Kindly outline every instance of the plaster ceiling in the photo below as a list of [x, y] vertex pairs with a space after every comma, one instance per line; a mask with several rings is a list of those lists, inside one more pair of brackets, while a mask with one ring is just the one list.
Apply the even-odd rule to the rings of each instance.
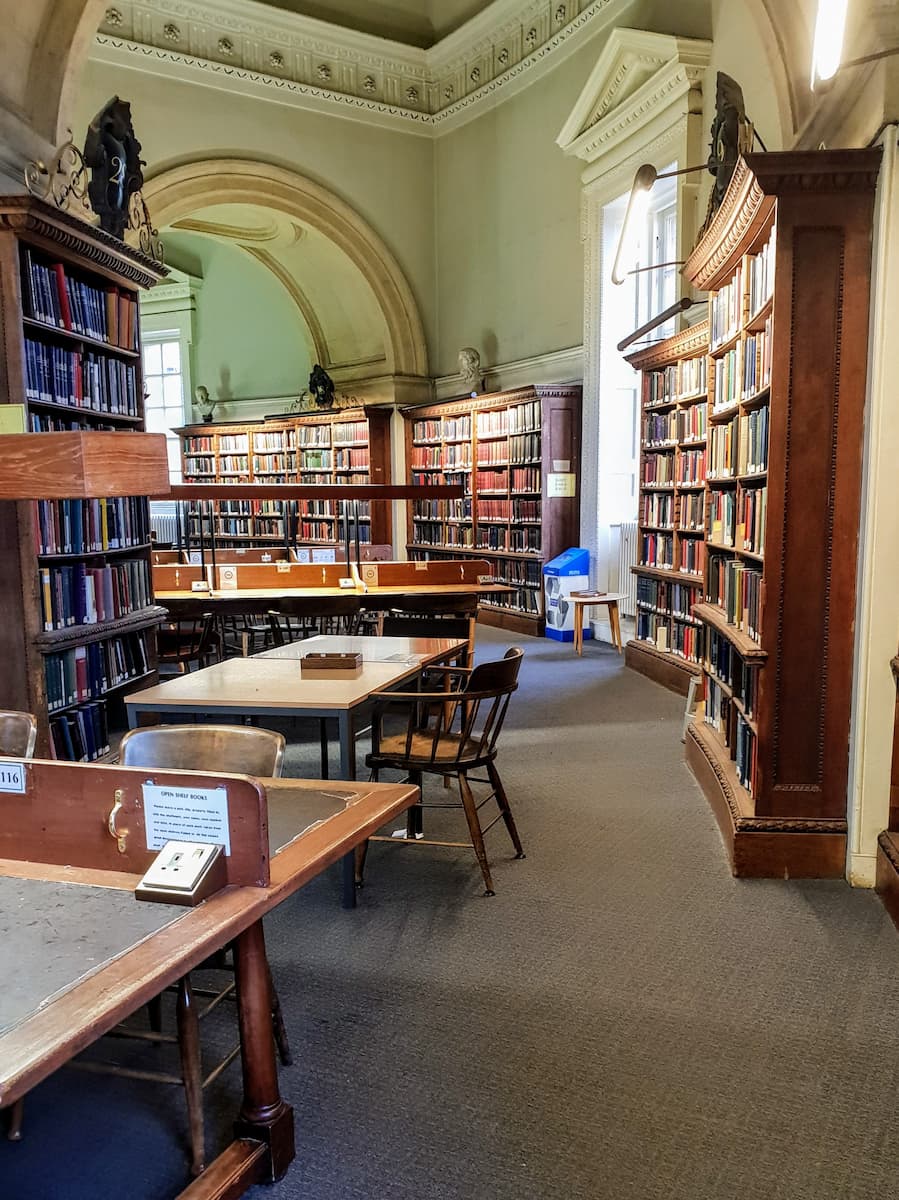
[[384, 319], [372, 289], [350, 258], [323, 234], [279, 212], [251, 204], [223, 204], [200, 209], [170, 227], [181, 234], [196, 235], [231, 244], [275, 276], [284, 289], [284, 302], [294, 306], [308, 343], [311, 356], [344, 380], [380, 373], [385, 368], [387, 335]]
[[413, 46], [429, 48], [482, 11], [491, 7], [494, 0], [262, 0], [271, 7], [315, 18], [361, 32], [386, 38]]

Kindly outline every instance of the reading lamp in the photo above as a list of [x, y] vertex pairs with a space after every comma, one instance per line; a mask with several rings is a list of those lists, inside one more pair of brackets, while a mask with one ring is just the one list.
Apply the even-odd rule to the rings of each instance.
[[618, 285], [623, 284], [628, 275], [641, 271], [657, 269], [664, 266], [683, 265], [679, 262], [655, 264], [651, 267], [639, 268], [635, 270], [622, 270], [622, 264], [629, 259], [638, 230], [645, 219], [648, 208], [649, 193], [657, 180], [709, 169], [708, 164], [704, 163], [700, 165], [659, 173], [652, 164], [643, 164], [637, 169], [630, 192], [611, 274], [612, 283]]
[[681, 299], [653, 317], [647, 322], [617, 344], [617, 351], [622, 351], [651, 331], [682, 312], [696, 305], [708, 303], [704, 300], [698, 300], [683, 296]]
[[879, 51], [842, 62], [843, 45], [849, 0], [818, 0], [812, 52], [810, 85], [812, 91], [831, 80], [840, 68], [857, 66], [899, 54], [899, 46]]

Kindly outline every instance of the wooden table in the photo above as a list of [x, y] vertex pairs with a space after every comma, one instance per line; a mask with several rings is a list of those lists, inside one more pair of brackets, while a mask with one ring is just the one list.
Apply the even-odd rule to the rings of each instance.
[[622, 644], [618, 604], [627, 597], [619, 593], [597, 593], [586, 596], [569, 595], [569, 600], [574, 606], [574, 647], [577, 654], [582, 656], [583, 644], [583, 625], [585, 609], [593, 606], [606, 605], [608, 609], [612, 642], [620, 655], [622, 651]]
[[197, 592], [178, 590], [154, 590], [154, 603], [167, 608], [173, 618], [185, 617], [208, 611], [221, 615], [244, 614], [262, 615], [277, 607], [281, 601], [293, 598], [320, 599], [326, 603], [329, 598], [353, 597], [368, 608], [389, 608], [404, 597], [417, 596], [432, 598], [467, 597], [514, 591], [509, 585], [497, 583], [487, 585], [474, 582], [462, 582], [454, 584], [419, 584], [371, 587], [366, 591], [335, 587], [210, 590]]
[[[264, 780], [272, 854], [269, 885], [228, 887], [194, 909], [136, 903], [131, 895], [139, 874], [0, 858], [0, 898], [7, 913], [11, 901], [27, 906], [28, 920], [14, 924], [17, 969], [14, 987], [7, 979], [0, 1008], [0, 1107], [12, 1104], [63, 1064], [219, 949], [235, 942], [244, 1098], [235, 1127], [235, 1141], [181, 1194], [182, 1200], [233, 1200], [254, 1184], [279, 1179], [295, 1155], [292, 1111], [280, 1097], [271, 1028], [269, 979], [261, 918], [319, 873], [417, 800], [419, 790], [408, 785], [364, 784], [340, 787], [324, 781]], [[79, 931], [77, 941], [64, 936], [68, 924]], [[61, 935], [48, 944], [48, 928]]]

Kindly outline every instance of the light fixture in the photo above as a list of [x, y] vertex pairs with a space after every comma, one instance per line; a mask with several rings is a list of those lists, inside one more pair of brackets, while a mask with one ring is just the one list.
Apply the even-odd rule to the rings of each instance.
[[[637, 169], [628, 200], [611, 274], [612, 284], [624, 284], [626, 277], [636, 271], [625, 269], [624, 264], [634, 260], [640, 230], [645, 221], [649, 203], [649, 193], [657, 180], [707, 170], [708, 163], [695, 166], [659, 173], [652, 164], [643, 164]], [[677, 263], [661, 263], [636, 270], [652, 270]]]
[[815, 90], [816, 82], [823, 82], [832, 78], [840, 67], [848, 6], [848, 0], [819, 0], [814, 32], [811, 68], [811, 89]]
[[874, 52], [842, 62], [844, 38], [848, 12], [848, 0], [818, 0], [818, 4], [812, 52], [810, 85], [812, 91], [821, 90], [821, 86], [830, 82], [839, 70], [878, 61], [899, 54], [899, 46]]
[[621, 352], [660, 325], [690, 308], [700, 304], [706, 304], [707, 300], [698, 300], [683, 296], [681, 299], [653, 317], [617, 344], [617, 350]]

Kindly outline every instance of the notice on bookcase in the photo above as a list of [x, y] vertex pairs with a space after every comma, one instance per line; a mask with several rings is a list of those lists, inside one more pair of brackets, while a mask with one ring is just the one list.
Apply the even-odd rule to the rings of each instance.
[[547, 498], [573, 497], [576, 493], [576, 477], [574, 473], [562, 472], [552, 472], [547, 474]]
[[336, 551], [332, 548], [312, 548], [312, 562], [320, 564], [332, 564], [336, 562]]
[[10, 793], [25, 794], [26, 788], [25, 763], [19, 762], [3, 761], [0, 765], [0, 793]]
[[220, 590], [232, 590], [238, 588], [238, 570], [237, 566], [233, 564], [219, 567], [218, 572], [218, 585]]
[[230, 836], [227, 791], [225, 787], [211, 788], [193, 788], [175, 787], [145, 783], [142, 787], [147, 849], [160, 850], [168, 840], [176, 840], [220, 844], [224, 846], [226, 855], [230, 854]]

